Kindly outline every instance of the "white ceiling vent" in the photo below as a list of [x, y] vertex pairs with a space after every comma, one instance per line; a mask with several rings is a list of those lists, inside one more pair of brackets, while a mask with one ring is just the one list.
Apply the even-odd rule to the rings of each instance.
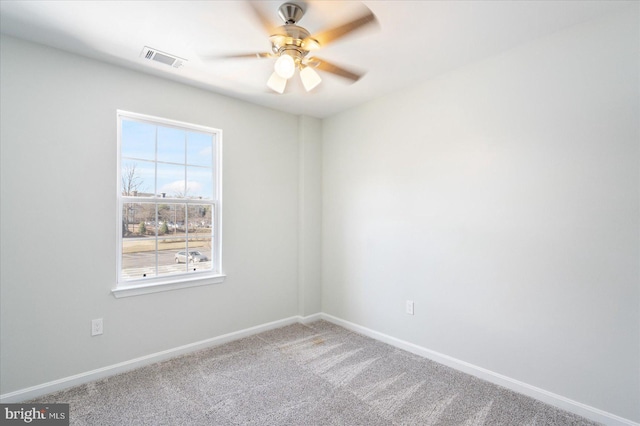
[[140, 57], [144, 58], [148, 60], [154, 61], [165, 64], [171, 66], [175, 68], [181, 68], [186, 60], [170, 54], [145, 46], [140, 55]]

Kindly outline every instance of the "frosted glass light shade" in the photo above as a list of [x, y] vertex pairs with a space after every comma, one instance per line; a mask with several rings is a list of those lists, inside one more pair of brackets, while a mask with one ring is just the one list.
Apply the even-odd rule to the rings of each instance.
[[271, 89], [281, 94], [284, 92], [286, 86], [287, 80], [287, 79], [281, 77], [275, 72], [273, 72], [267, 82], [267, 86]]
[[282, 54], [276, 61], [274, 67], [275, 72], [282, 78], [287, 79], [291, 78], [295, 71], [295, 63], [294, 59], [290, 56], [286, 54]]
[[315, 88], [322, 81], [320, 77], [316, 71], [308, 66], [300, 71], [300, 77], [303, 84], [305, 88], [308, 92]]

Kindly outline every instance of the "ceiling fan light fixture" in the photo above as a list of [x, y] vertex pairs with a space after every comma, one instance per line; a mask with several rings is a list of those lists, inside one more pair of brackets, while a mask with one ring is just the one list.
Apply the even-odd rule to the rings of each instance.
[[290, 78], [294, 75], [296, 67], [295, 61], [290, 55], [286, 54], [282, 54], [276, 61], [274, 66], [274, 70], [276, 74], [280, 77], [285, 80]]
[[284, 91], [287, 83], [287, 79], [281, 77], [275, 72], [273, 72], [267, 82], [267, 86], [271, 89], [278, 93], [282, 94]]
[[319, 85], [322, 80], [318, 73], [312, 68], [306, 65], [300, 72], [300, 77], [304, 87], [307, 92], [311, 91], [318, 85]]

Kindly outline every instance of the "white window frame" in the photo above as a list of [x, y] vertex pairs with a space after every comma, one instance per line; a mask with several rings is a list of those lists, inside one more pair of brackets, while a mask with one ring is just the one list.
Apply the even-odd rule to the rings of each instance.
[[[222, 130], [168, 119], [120, 110], [117, 110], [117, 197], [116, 230], [116, 287], [112, 289], [112, 294], [118, 298], [198, 286], [222, 283], [226, 277], [222, 271]], [[122, 278], [122, 212], [124, 203], [136, 203], [143, 202], [158, 203], [159, 199], [156, 193], [153, 197], [126, 196], [122, 194], [121, 183], [122, 154], [121, 149], [121, 124], [123, 119], [143, 122], [156, 125], [206, 133], [214, 135], [215, 164], [213, 164], [214, 198], [210, 203], [212, 207], [212, 230], [213, 234], [212, 245], [212, 269], [208, 271], [187, 272], [183, 274], [128, 280]], [[202, 200], [191, 200], [187, 198], [176, 198], [169, 201], [184, 204], [202, 204]]]

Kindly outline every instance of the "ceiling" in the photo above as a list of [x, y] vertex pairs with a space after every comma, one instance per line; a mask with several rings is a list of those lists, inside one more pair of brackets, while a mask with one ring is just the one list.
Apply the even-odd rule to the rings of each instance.
[[[304, 1], [292, 0], [307, 9], [299, 24], [312, 33], [339, 25], [356, 17], [367, 7], [376, 15], [377, 24], [359, 30], [317, 51], [317, 56], [351, 70], [367, 72], [356, 84], [320, 71], [323, 81], [313, 92], [306, 93], [297, 78], [293, 78], [284, 94], [277, 94], [266, 87], [266, 82], [272, 71], [274, 59], [211, 59], [217, 56], [239, 53], [268, 52], [270, 48], [268, 36], [246, 1], [14, 1], [0, 0], [0, 29], [2, 33], [206, 89], [215, 92], [291, 113], [323, 118], [509, 49], [515, 46], [638, 3], [634, 1], [533, 1]], [[143, 59], [139, 56], [145, 45], [188, 60], [180, 69]], [[274, 24], [282, 25], [276, 12], [283, 1], [256, 1], [254, 5], [273, 20]]]

